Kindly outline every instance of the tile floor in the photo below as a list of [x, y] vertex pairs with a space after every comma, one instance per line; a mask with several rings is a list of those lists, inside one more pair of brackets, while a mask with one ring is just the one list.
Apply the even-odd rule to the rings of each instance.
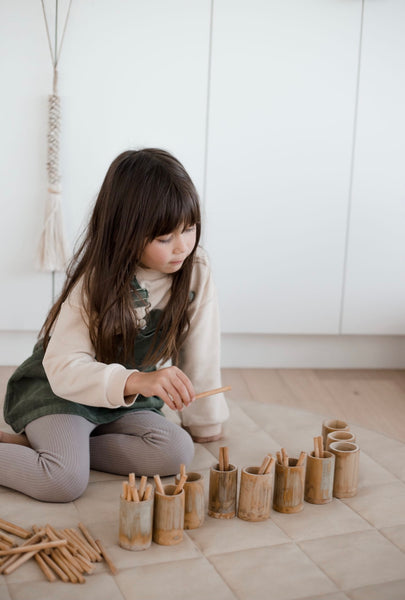
[[[359, 489], [355, 497], [320, 505], [305, 504], [302, 513], [286, 515], [272, 511], [270, 520], [259, 523], [250, 523], [238, 519], [218, 520], [207, 517], [202, 528], [186, 532], [182, 543], [172, 547], [153, 545], [143, 552], [126, 551], [118, 546], [118, 509], [122, 477], [92, 471], [86, 494], [74, 502], [62, 505], [41, 503], [0, 486], [0, 517], [23, 526], [49, 523], [56, 527], [75, 527], [82, 520], [94, 536], [101, 539], [118, 569], [118, 574], [113, 577], [105, 563], [97, 563], [95, 572], [81, 585], [47, 581], [33, 560], [8, 576], [0, 575], [0, 600], [154, 600], [163, 597], [167, 600], [305, 600], [405, 600], [405, 444], [365, 428], [351, 426], [361, 447]], [[290, 455], [312, 450], [312, 437], [320, 434], [322, 415], [287, 406], [261, 403], [230, 393], [231, 418], [226, 427], [226, 438], [220, 442], [196, 446], [195, 460], [190, 469], [201, 472], [205, 478], [206, 500], [208, 496], [209, 467], [215, 463], [220, 445], [228, 445], [232, 462], [240, 467], [259, 464], [266, 453], [274, 454], [284, 445]], [[7, 426], [0, 420], [0, 428], [6, 430]]]

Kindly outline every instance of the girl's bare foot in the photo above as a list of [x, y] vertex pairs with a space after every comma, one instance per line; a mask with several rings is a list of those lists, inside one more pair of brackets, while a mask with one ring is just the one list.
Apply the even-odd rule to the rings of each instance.
[[25, 434], [14, 434], [1, 431], [0, 432], [0, 442], [6, 443], [17, 444], [25, 446], [30, 447], [29, 441], [28, 440]]

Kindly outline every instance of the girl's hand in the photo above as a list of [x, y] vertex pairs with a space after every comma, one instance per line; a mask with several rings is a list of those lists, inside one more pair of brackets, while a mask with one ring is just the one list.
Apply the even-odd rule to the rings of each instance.
[[151, 372], [135, 372], [131, 374], [127, 380], [124, 392], [125, 396], [129, 395], [140, 394], [146, 397], [153, 396], [158, 396], [173, 410], [177, 410], [181, 411], [184, 407], [189, 405], [194, 400], [195, 394], [193, 386], [188, 377], [177, 367], [172, 366]]

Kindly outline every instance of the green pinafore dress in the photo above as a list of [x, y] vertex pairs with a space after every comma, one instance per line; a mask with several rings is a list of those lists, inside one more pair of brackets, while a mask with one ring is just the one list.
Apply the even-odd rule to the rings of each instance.
[[[64, 399], [54, 394], [49, 383], [42, 364], [44, 356], [43, 341], [39, 340], [35, 346], [32, 355], [17, 368], [8, 382], [4, 406], [4, 420], [18, 433], [22, 432], [28, 423], [43, 416], [51, 414], [72, 414], [81, 416], [98, 425], [114, 421], [133, 411], [142, 410], [151, 410], [160, 414], [164, 403], [161, 399], [155, 396], [151, 397], [146, 397], [139, 395], [132, 406], [113, 409], [102, 407], [88, 406]], [[139, 333], [135, 341], [134, 354], [134, 364], [128, 368], [151, 371], [156, 370], [156, 365], [146, 369], [141, 367], [144, 359], [149, 349], [161, 315], [161, 311], [156, 309], [149, 312], [146, 319], [146, 325]], [[135, 279], [132, 286], [136, 291], [133, 295], [135, 308], [147, 305], [148, 293], [137, 284]]]

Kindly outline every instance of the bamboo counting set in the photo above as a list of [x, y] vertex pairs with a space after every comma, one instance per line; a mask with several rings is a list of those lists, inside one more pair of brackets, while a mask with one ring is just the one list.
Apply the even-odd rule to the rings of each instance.
[[[275, 458], [268, 452], [259, 464], [242, 468], [238, 495], [238, 467], [230, 462], [229, 449], [226, 445], [219, 448], [218, 462], [211, 467], [209, 475], [208, 516], [218, 519], [231, 519], [235, 517], [248, 521], [262, 521], [270, 518], [271, 508], [282, 513], [291, 514], [303, 511], [304, 501], [314, 504], [326, 504], [337, 498], [349, 497], [357, 492], [359, 449], [347, 423], [337, 420], [323, 422], [322, 434], [313, 438], [313, 452], [301, 451], [297, 457], [288, 456], [286, 448], [281, 447]], [[147, 548], [152, 541], [164, 545], [173, 545], [182, 541], [184, 529], [194, 529], [203, 525], [205, 516], [203, 476], [199, 473], [193, 472], [186, 473], [185, 465], [181, 465], [180, 472], [175, 478], [175, 483], [163, 485], [159, 475], [154, 476], [155, 487], [154, 498], [150, 490], [151, 486], [143, 475], [138, 491], [135, 482], [135, 475], [130, 473], [128, 482], [124, 482], [120, 513], [120, 545], [126, 549], [138, 550]], [[146, 505], [141, 516], [142, 505]]]

